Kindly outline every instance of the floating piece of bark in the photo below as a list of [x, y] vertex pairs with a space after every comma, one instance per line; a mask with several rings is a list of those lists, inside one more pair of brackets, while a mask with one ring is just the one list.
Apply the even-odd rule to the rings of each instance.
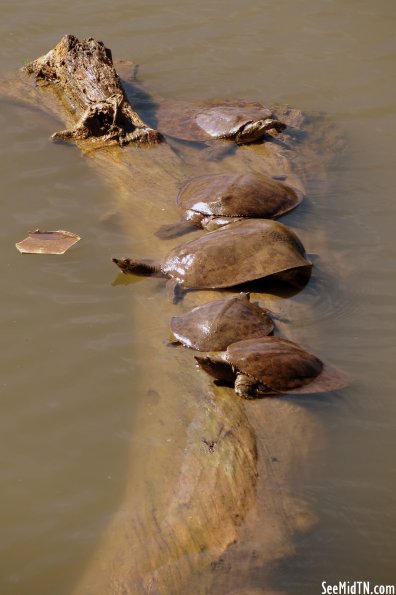
[[78, 235], [64, 230], [50, 231], [41, 231], [37, 229], [36, 231], [30, 232], [27, 238], [16, 244], [17, 249], [23, 254], [33, 253], [40, 254], [63, 254], [77, 242], [81, 239]]
[[131, 106], [113, 64], [111, 51], [100, 41], [89, 38], [81, 41], [72, 35], [65, 35], [57, 45], [45, 55], [26, 65], [23, 69], [29, 74], [33, 74], [38, 84], [51, 86], [56, 92], [68, 111], [72, 111], [77, 119], [72, 127], [52, 135], [53, 140], [91, 140], [101, 145], [115, 143], [122, 146], [131, 142], [140, 143], [159, 143], [163, 138], [159, 132], [147, 126]]

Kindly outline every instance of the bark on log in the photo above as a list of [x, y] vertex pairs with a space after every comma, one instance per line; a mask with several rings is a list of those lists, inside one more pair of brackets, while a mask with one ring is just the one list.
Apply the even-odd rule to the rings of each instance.
[[162, 140], [161, 133], [147, 126], [131, 106], [113, 64], [111, 51], [101, 42], [90, 38], [80, 41], [74, 35], [65, 35], [55, 47], [45, 55], [26, 65], [25, 69], [28, 74], [34, 74], [38, 84], [53, 86], [68, 110], [75, 115], [77, 121], [74, 127], [54, 133], [53, 138], [57, 140], [82, 140], [91, 139], [102, 145], [116, 142], [122, 146], [131, 142], [142, 143], [156, 143]]

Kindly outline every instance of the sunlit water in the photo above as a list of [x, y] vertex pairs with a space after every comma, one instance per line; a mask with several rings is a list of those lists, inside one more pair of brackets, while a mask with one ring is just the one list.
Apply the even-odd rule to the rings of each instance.
[[[85, 3], [74, 1], [57, 5], [47, 2], [3, 3], [0, 9], [2, 41], [1, 73], [7, 73], [51, 49], [64, 33], [100, 38], [112, 49], [114, 58], [130, 58], [141, 65], [139, 75], [147, 89], [168, 98], [238, 97], [291, 104], [309, 111], [326, 111], [346, 136], [346, 150], [330, 169], [328, 188], [313, 185], [305, 212], [290, 218], [303, 228], [312, 217], [327, 234], [327, 254], [318, 254], [318, 272], [307, 290], [313, 303], [312, 318], [294, 323], [311, 347], [348, 370], [355, 379], [351, 387], [337, 397], [308, 402], [327, 431], [327, 446], [317, 473], [305, 484], [305, 496], [319, 516], [319, 526], [300, 542], [297, 556], [283, 563], [274, 577], [273, 586], [288, 593], [315, 594], [321, 592], [321, 581], [370, 580], [376, 583], [395, 583], [394, 558], [396, 532], [394, 398], [396, 390], [395, 345], [396, 251], [394, 237], [396, 210], [393, 190], [395, 142], [395, 8], [391, 2], [347, 1], [253, 2], [143, 2]], [[54, 146], [48, 138], [61, 124], [36, 112], [1, 104], [2, 251], [2, 300], [1, 431], [3, 460], [1, 478], [0, 592], [9, 595], [71, 593], [122, 493], [138, 395], [134, 394], [134, 375], [141, 362], [131, 358], [130, 346], [144, 340], [141, 328], [136, 335], [129, 305], [129, 287], [111, 286], [115, 275], [109, 256], [123, 254], [128, 243], [118, 229], [101, 224], [101, 216], [112, 207], [112, 195], [74, 147]], [[30, 228], [68, 229], [82, 235], [82, 241], [63, 257], [21, 257], [14, 246]], [[260, 573], [251, 580], [260, 586]]]

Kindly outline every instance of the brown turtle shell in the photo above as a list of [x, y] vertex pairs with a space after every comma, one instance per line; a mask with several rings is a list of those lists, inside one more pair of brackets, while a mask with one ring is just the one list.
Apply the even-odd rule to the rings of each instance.
[[245, 219], [204, 235], [172, 250], [162, 263], [161, 269], [164, 274], [174, 279], [182, 286], [190, 288], [225, 288], [260, 279], [275, 274], [289, 279], [291, 273], [298, 273], [304, 276], [304, 282], [309, 276], [312, 263], [306, 259], [304, 247], [296, 234], [283, 224], [272, 220], [260, 219]]
[[257, 102], [238, 100], [211, 100], [192, 104], [181, 102], [172, 105], [160, 104], [156, 113], [157, 123], [158, 128], [162, 133], [180, 138], [184, 140], [203, 141], [218, 138], [232, 138], [244, 124], [253, 121], [266, 119], [272, 116], [272, 110]]
[[274, 326], [271, 318], [267, 312], [258, 305], [250, 302], [248, 293], [241, 293], [240, 295], [229, 299], [218, 300], [196, 307], [183, 315], [172, 318], [170, 323], [172, 332], [176, 339], [185, 346], [200, 351], [223, 351], [233, 342], [243, 339], [265, 336], [272, 332]]
[[279, 337], [263, 337], [258, 339], [252, 339], [240, 341], [229, 346], [226, 352], [226, 359], [236, 370], [265, 385], [268, 389], [268, 394], [275, 393], [289, 393], [298, 394], [324, 392], [341, 389], [347, 385], [349, 381], [345, 374], [329, 364], [324, 363], [318, 358], [293, 342]]
[[205, 175], [188, 180], [182, 187], [177, 198], [177, 205], [185, 211], [190, 210], [209, 216], [263, 218], [276, 218], [295, 208], [302, 201], [302, 194], [288, 186], [263, 174], [249, 172], [242, 174], [232, 174], [226, 173]]

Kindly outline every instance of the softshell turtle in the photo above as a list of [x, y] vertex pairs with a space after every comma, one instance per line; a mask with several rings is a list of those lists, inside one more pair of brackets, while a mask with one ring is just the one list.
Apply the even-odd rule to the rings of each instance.
[[306, 282], [310, 275], [312, 263], [306, 259], [304, 247], [296, 234], [283, 224], [272, 220], [247, 219], [205, 234], [200, 237], [173, 249], [161, 263], [149, 260], [113, 259], [123, 272], [144, 275], [151, 275], [155, 274], [173, 279], [182, 287], [196, 289], [227, 288], [273, 275], [290, 282], [299, 284]]
[[243, 173], [243, 174], [227, 173], [203, 175], [186, 181], [183, 185], [177, 197], [177, 205], [183, 210], [185, 219], [191, 222], [198, 227], [209, 229], [232, 222], [236, 218], [276, 218], [295, 208], [304, 199], [301, 191], [260, 173]]
[[250, 143], [261, 139], [267, 132], [276, 133], [285, 129], [286, 125], [274, 117], [271, 109], [259, 103], [240, 100], [212, 100], [202, 102], [194, 105], [181, 103], [176, 106], [160, 105], [156, 114], [159, 129], [166, 134], [186, 140], [200, 141], [204, 142], [213, 139], [226, 139], [233, 140], [238, 144]]
[[217, 380], [234, 383], [235, 391], [238, 395], [247, 398], [276, 395], [287, 393], [296, 394], [309, 394], [332, 391], [345, 387], [349, 383], [346, 375], [331, 365], [324, 362], [292, 341], [277, 337], [263, 337], [256, 339], [250, 339], [239, 341], [230, 345], [225, 352], [216, 355], [200, 356], [195, 356], [198, 365]]
[[170, 324], [172, 332], [176, 340], [185, 346], [200, 351], [221, 351], [227, 348], [230, 344], [243, 338], [251, 338], [265, 336], [272, 332], [274, 325], [268, 311], [251, 302], [249, 293], [240, 293], [238, 296], [222, 300], [218, 300], [199, 306], [180, 316], [172, 317]]

